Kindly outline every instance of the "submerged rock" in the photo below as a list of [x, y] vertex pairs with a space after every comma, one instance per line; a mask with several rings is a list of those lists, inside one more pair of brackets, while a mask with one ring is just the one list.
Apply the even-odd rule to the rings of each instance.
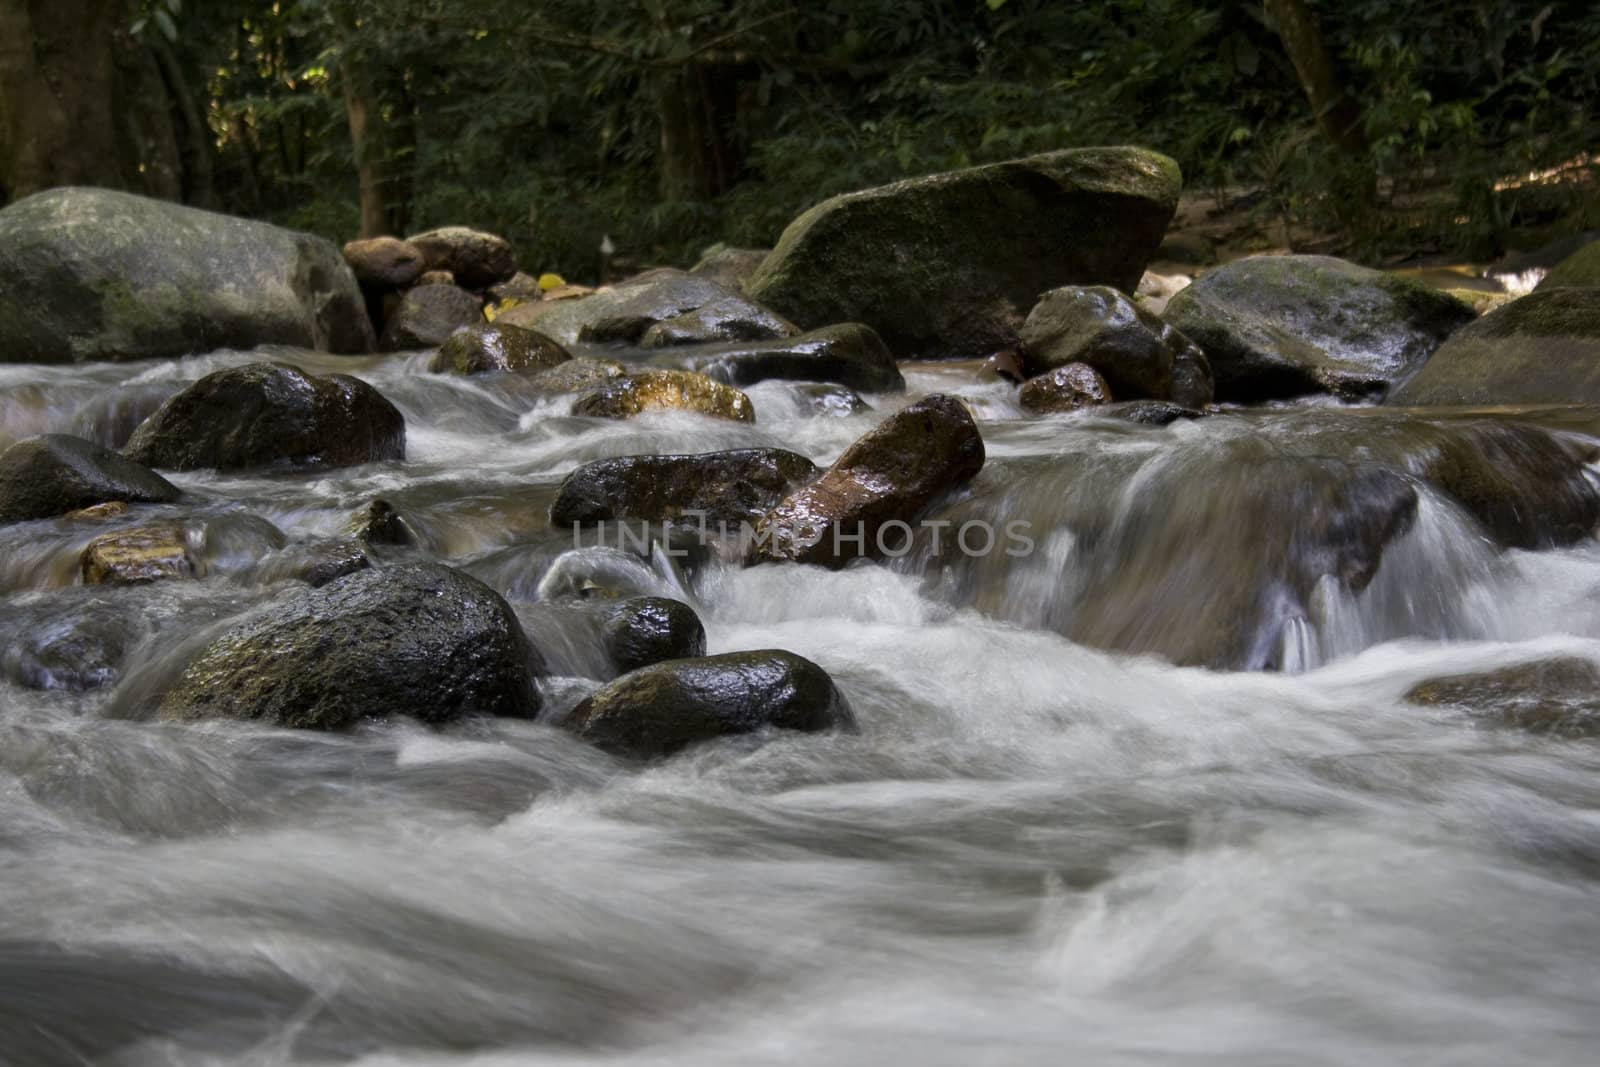
[[634, 597], [621, 602], [608, 612], [603, 625], [603, 637], [608, 655], [619, 675], [664, 661], [704, 656], [705, 652], [705, 633], [703, 625], [692, 608], [681, 601], [662, 597]]
[[1502, 547], [1539, 548], [1567, 545], [1588, 537], [1600, 520], [1600, 494], [1586, 466], [1594, 452], [1540, 427], [1518, 423], [1485, 421], [1455, 427], [1440, 436], [1435, 453], [1422, 467], [1422, 475], [1452, 496], [1475, 516]]
[[410, 715], [429, 723], [443, 723], [471, 713], [532, 718], [541, 703], [532, 680], [544, 670], [510, 606], [490, 588], [457, 570], [427, 562], [359, 570], [319, 588], [296, 592], [260, 610], [204, 647], [159, 704], [158, 716], [166, 721], [217, 718], [253, 720], [280, 726], [340, 730], [367, 718]]
[[530, 378], [529, 386], [538, 392], [552, 394], [579, 393], [599, 386], [625, 375], [627, 369], [620, 361], [578, 358], [560, 363], [554, 367], [537, 373]]
[[448, 282], [440, 284], [420, 284], [404, 293], [387, 317], [380, 346], [386, 351], [401, 351], [441, 346], [457, 329], [479, 324], [483, 321], [481, 300], [470, 293]]
[[815, 663], [788, 651], [764, 650], [668, 661], [633, 671], [602, 687], [579, 705], [561, 725], [583, 738], [615, 754], [642, 759], [670, 755], [696, 743], [769, 729], [815, 732], [856, 727], [852, 710], [827, 673]]
[[313, 376], [283, 363], [256, 363], [208, 374], [169, 400], [136, 431], [125, 452], [130, 459], [159, 468], [177, 470], [205, 468], [232, 470], [271, 466], [334, 467], [405, 458], [405, 422], [400, 412], [369, 384], [345, 375]]
[[1434, 353], [1425, 366], [1391, 395], [1390, 402], [1399, 405], [1516, 405], [1600, 403], [1600, 288], [1545, 288], [1501, 306], [1459, 330]]
[[103, 588], [71, 587], [9, 599], [0, 615], [0, 677], [29, 689], [80, 692], [109, 686], [117, 681], [128, 652], [148, 637], [154, 625], [146, 603], [132, 602]]
[[429, 365], [430, 371], [469, 375], [493, 372], [535, 371], [548, 369], [571, 359], [570, 354], [558, 344], [537, 332], [512, 325], [494, 324], [472, 324], [456, 330], [445, 341]]
[[1111, 389], [1105, 379], [1092, 367], [1083, 363], [1069, 363], [1027, 381], [1018, 392], [1018, 402], [1025, 410], [1035, 413], [1069, 412], [1085, 407], [1106, 405], [1112, 401]]
[[827, 199], [795, 219], [747, 286], [749, 295], [808, 330], [845, 320], [867, 323], [900, 358], [977, 358], [999, 349], [1015, 347], [1020, 326], [1041, 292], [1065, 284], [1108, 285], [1132, 292], [1173, 215], [1182, 182], [1176, 163], [1164, 156], [1134, 147], [1073, 149], [909, 180]]
[[1171, 299], [1164, 319], [1198, 344], [1209, 360], [1218, 400], [1247, 402], [1328, 392], [1346, 399], [1380, 396], [1418, 369], [1449, 335], [1476, 317], [1471, 306], [1416, 282], [1329, 257], [1298, 255], [1244, 258], [1206, 273]]
[[611, 379], [582, 393], [573, 403], [572, 414], [580, 416], [627, 419], [649, 411], [666, 410], [683, 410], [736, 421], [755, 422], [754, 406], [746, 394], [701, 374], [680, 370], [650, 369]]
[[817, 467], [803, 455], [778, 449], [743, 449], [688, 455], [639, 455], [598, 460], [581, 466], [563, 480], [551, 509], [551, 522], [557, 525], [584, 524], [614, 520], [671, 521], [703, 513], [708, 523], [754, 521], [790, 492], [817, 476]]
[[415, 282], [426, 269], [424, 253], [414, 245], [391, 236], [384, 236], [352, 241], [343, 246], [342, 253], [358, 283], [364, 287], [376, 289], [396, 289], [403, 288]]
[[[952, 397], [935, 394], [903, 409], [851, 445], [821, 477], [790, 494], [757, 522], [752, 557], [756, 561], [792, 561], [838, 567], [852, 559], [882, 555], [880, 534], [889, 522], [911, 523], [940, 495], [969, 481], [981, 468], [986, 457], [982, 438], [966, 406]], [[912, 535], [897, 532], [890, 538], [895, 547]]]
[[181, 522], [166, 522], [122, 529], [96, 537], [83, 550], [80, 562], [81, 577], [86, 585], [105, 584], [137, 584], [166, 579], [196, 578], [197, 568], [189, 549], [186, 528]]
[[756, 341], [792, 337], [800, 332], [798, 327], [768, 310], [741, 298], [725, 298], [651, 325], [638, 339], [642, 348], [657, 348], [681, 345], [739, 341]]
[[[1030, 378], [1070, 364], [1086, 364], [1103, 376], [1114, 393], [1123, 398], [1174, 399], [1174, 377], [1180, 355], [1190, 363], [1206, 367], [1205, 358], [1189, 339], [1119, 292], [1106, 286], [1067, 286], [1045, 293], [1029, 314], [1020, 334], [1023, 371]], [[1178, 400], [1182, 403], [1210, 403], [1209, 392], [1203, 398]], [[1191, 381], [1183, 383], [1186, 396], [1193, 393], [1197, 385]]]
[[361, 293], [338, 248], [321, 237], [107, 189], [68, 187], [39, 192], [0, 211], [0, 362], [66, 363], [78, 361], [164, 358], [279, 343], [340, 353], [371, 352], [374, 342]]
[[1483, 672], [1429, 680], [1414, 687], [1405, 695], [1405, 701], [1422, 706], [1458, 706], [1477, 718], [1505, 726], [1567, 737], [1600, 737], [1600, 670], [1592, 661], [1575, 657], [1562, 657]]
[[181, 495], [178, 489], [155, 472], [142, 465], [81, 438], [51, 434], [20, 441], [0, 453], [0, 524], [52, 517], [110, 502], [154, 503], [175, 501]]
[[482, 290], [513, 277], [518, 272], [514, 253], [508, 242], [496, 235], [464, 227], [454, 226], [436, 229], [409, 237], [407, 242], [423, 254], [425, 271], [449, 271], [459, 285], [472, 290]]
[[739, 345], [723, 345], [693, 349], [684, 354], [658, 357], [658, 361], [676, 363], [733, 385], [745, 386], [772, 379], [838, 383], [865, 392], [902, 392], [906, 385], [892, 355], [874, 331], [859, 323], [841, 323], [786, 339]]

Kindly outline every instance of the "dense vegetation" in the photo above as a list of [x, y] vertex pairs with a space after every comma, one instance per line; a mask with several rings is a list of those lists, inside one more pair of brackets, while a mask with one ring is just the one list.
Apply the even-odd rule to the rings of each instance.
[[[0, 180], [12, 196], [67, 180], [119, 185], [306, 227], [338, 238], [460, 220], [506, 233], [534, 266], [592, 278], [607, 235], [625, 261], [683, 261], [712, 240], [767, 245], [796, 211], [825, 195], [909, 175], [1065, 146], [1136, 141], [1176, 156], [1194, 189], [1256, 189], [1260, 212], [1329, 230], [1360, 254], [1395, 245], [1495, 254], [1515, 226], [1582, 228], [1600, 223], [1591, 147], [1600, 142], [1600, 7], [1587, 0], [1320, 0], [1102, 0], [359, 0], [0, 0]], [[1284, 20], [1310, 17], [1324, 69], [1308, 69]], [[1553, 186], [1516, 180], [1574, 162], [1585, 179]]]

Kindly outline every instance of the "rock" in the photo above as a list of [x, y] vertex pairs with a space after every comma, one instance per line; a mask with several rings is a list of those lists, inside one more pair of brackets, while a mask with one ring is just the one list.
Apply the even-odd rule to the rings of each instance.
[[1104, 284], [1132, 292], [1174, 212], [1182, 180], [1177, 165], [1164, 156], [1141, 149], [1120, 147], [1073, 149], [900, 182], [825, 200], [793, 221], [746, 288], [751, 297], [808, 330], [845, 320], [867, 323], [900, 358], [977, 358], [1017, 344], [1018, 329], [1041, 292], [1059, 286]]
[[803, 383], [794, 387], [794, 394], [803, 414], [837, 417], [845, 417], [873, 410], [864, 399], [852, 390], [840, 386], [823, 383]]
[[1381, 395], [1415, 371], [1451, 333], [1474, 318], [1472, 307], [1419, 283], [1329, 257], [1296, 255], [1242, 259], [1208, 272], [1171, 299], [1165, 317], [1167, 322], [1198, 344], [1208, 358], [1218, 400], [1249, 402], [1329, 392], [1347, 400]]
[[624, 365], [618, 361], [580, 358], [570, 360], [535, 375], [529, 380], [529, 386], [540, 392], [555, 394], [583, 392], [623, 376], [626, 372]]
[[721, 317], [744, 317], [756, 322], [772, 314], [727, 288], [708, 279], [674, 270], [661, 268], [581, 299], [559, 301], [530, 323], [524, 323], [568, 347], [578, 343], [638, 343], [652, 326], [714, 304], [721, 304]]
[[0, 212], [0, 362], [53, 363], [168, 358], [220, 349], [282, 344], [341, 353], [367, 353], [375, 346], [361, 293], [337, 246], [319, 237], [120, 192], [89, 188], [59, 188], [26, 197]]
[[1534, 291], [1542, 291], [1559, 288], [1600, 288], [1600, 240], [1592, 239], [1560, 262], [1539, 283]]
[[0, 613], [0, 677], [29, 689], [80, 692], [109, 686], [117, 681], [128, 652], [148, 637], [154, 627], [144, 604], [134, 604], [103, 587], [79, 587], [47, 590], [8, 599], [5, 612]]
[[1506, 726], [1566, 737], [1600, 737], [1600, 670], [1591, 661], [1575, 657], [1562, 657], [1477, 673], [1434, 679], [1421, 683], [1407, 693], [1404, 700], [1422, 706], [1459, 706], [1474, 716]]
[[448, 286], [457, 287], [457, 281], [455, 275], [447, 270], [429, 270], [421, 274], [416, 282], [417, 286]]
[[1105, 380], [1094, 368], [1082, 363], [1073, 363], [1058, 367], [1047, 373], [1028, 380], [1019, 391], [1018, 400], [1023, 409], [1035, 413], [1067, 412], [1086, 407], [1104, 405], [1111, 402], [1111, 391]]
[[1105, 408], [1101, 414], [1144, 425], [1166, 426], [1181, 419], [1197, 419], [1207, 416], [1205, 411], [1187, 407], [1168, 401], [1143, 400], [1125, 403], [1113, 404]]
[[1555, 288], [1540, 290], [1495, 309], [1460, 330], [1444, 343], [1418, 372], [1391, 395], [1390, 403], [1404, 405], [1600, 404], [1600, 289]]
[[339, 730], [367, 718], [412, 715], [428, 723], [443, 723], [471, 713], [531, 718], [541, 705], [532, 679], [543, 673], [542, 661], [530, 645], [511, 607], [493, 590], [461, 572], [434, 564], [412, 564], [359, 570], [322, 587], [294, 592], [259, 610], [211, 642], [192, 660], [159, 704], [158, 717], [170, 721], [222, 718], [258, 721], [278, 726]]
[[332, 539], [313, 543], [302, 548], [291, 557], [292, 561], [287, 569], [290, 576], [305, 582], [316, 589], [348, 575], [372, 566], [371, 560], [360, 541], [349, 539]]
[[453, 274], [457, 284], [469, 290], [482, 290], [511, 278], [518, 272], [515, 256], [510, 244], [499, 236], [458, 226], [452, 226], [429, 231], [409, 237], [407, 241], [421, 251], [427, 271], [445, 270]]
[[1209, 361], [1199, 347], [1171, 327], [1166, 335], [1175, 352], [1169, 398], [1173, 403], [1188, 408], [1203, 408], [1211, 405], [1215, 397], [1214, 377]]
[[603, 637], [608, 654], [619, 675], [664, 661], [705, 656], [705, 633], [703, 625], [691, 607], [681, 601], [660, 597], [636, 597], [621, 602], [609, 611], [603, 625]]
[[788, 494], [817, 476], [817, 467], [805, 456], [778, 449], [744, 449], [688, 455], [639, 455], [598, 460], [579, 467], [562, 481], [551, 509], [551, 521], [556, 527], [619, 520], [666, 522], [704, 513], [706, 523], [755, 521]]
[[208, 374], [169, 400], [136, 431], [124, 453], [132, 460], [158, 468], [176, 470], [207, 468], [233, 470], [273, 466], [334, 467], [405, 458], [405, 422], [400, 412], [369, 384], [345, 375], [313, 376], [284, 363], [256, 363]]
[[[1170, 399], [1175, 369], [1180, 352], [1192, 364], [1204, 364], [1204, 358], [1187, 338], [1113, 288], [1102, 286], [1067, 286], [1044, 293], [1029, 314], [1020, 333], [1022, 368], [1029, 378], [1075, 363], [1087, 364], [1104, 376], [1114, 394], [1127, 398]], [[1192, 390], [1193, 380], [1185, 383]]]
[[1487, 421], [1452, 427], [1440, 437], [1435, 455], [1423, 466], [1422, 475], [1456, 499], [1481, 522], [1501, 547], [1540, 548], [1571, 544], [1588, 537], [1600, 520], [1600, 496], [1586, 466], [1593, 452], [1537, 426], [1510, 422]]
[[1477, 314], [1481, 316], [1515, 299], [1513, 293], [1466, 288], [1448, 288], [1443, 291], [1472, 307]]
[[168, 522], [128, 528], [99, 536], [90, 541], [81, 554], [80, 569], [84, 584], [134, 584], [166, 579], [186, 579], [196, 577], [197, 569], [188, 547], [186, 529], [182, 523]]
[[533, 371], [545, 370], [571, 359], [570, 354], [558, 344], [539, 333], [513, 325], [494, 323], [465, 326], [452, 333], [445, 341], [428, 368], [435, 373], [445, 372], [466, 375], [494, 372]]
[[992, 354], [982, 363], [981, 373], [986, 376], [990, 375], [1017, 384], [1024, 382], [1027, 377], [1023, 369], [1021, 354], [1014, 349], [1005, 349]]
[[770, 252], [770, 249], [746, 249], [717, 244], [707, 249], [689, 272], [704, 277], [737, 291], [752, 277]]
[[181, 494], [177, 488], [150, 469], [83, 439], [62, 435], [45, 435], [18, 442], [0, 454], [0, 524], [46, 518], [112, 502], [157, 503], [175, 501]]
[[830, 382], [869, 392], [902, 392], [906, 385], [894, 358], [874, 331], [859, 323], [841, 323], [787, 339], [744, 344], [698, 347], [685, 353], [659, 356], [656, 361], [681, 365], [732, 385], [745, 386], [772, 379]]
[[386, 321], [381, 344], [384, 351], [401, 351], [440, 346], [458, 329], [483, 323], [481, 303], [476, 296], [452, 284], [420, 284], [405, 292]]
[[64, 521], [75, 522], [98, 523], [125, 516], [129, 510], [129, 505], [122, 501], [111, 501], [70, 512], [63, 516]]
[[413, 546], [416, 542], [415, 534], [402, 515], [387, 500], [375, 499], [359, 511], [346, 523], [345, 530], [357, 542], [367, 545], [383, 545], [400, 547]]
[[508, 301], [526, 302], [541, 300], [543, 293], [539, 279], [519, 270], [508, 280], [491, 285], [486, 291], [487, 298], [497, 303]]
[[682, 370], [650, 369], [611, 379], [582, 393], [573, 403], [572, 415], [624, 419], [654, 410], [684, 410], [738, 421], [755, 422], [755, 413], [751, 401], [743, 392], [700, 374]]
[[[899, 411], [851, 445], [830, 468], [817, 479], [790, 494], [756, 523], [752, 560], [791, 561], [838, 567], [856, 557], [881, 555], [880, 533], [887, 522], [913, 522], [938, 496], [971, 480], [981, 468], [986, 457], [982, 438], [966, 406], [952, 397], [935, 394]], [[897, 531], [882, 538], [894, 549], [911, 536]]]
[[634, 671], [602, 687], [581, 703], [561, 725], [581, 737], [615, 754], [642, 759], [670, 755], [696, 743], [769, 729], [815, 732], [855, 728], [851, 707], [824, 670], [811, 661], [787, 651], [765, 650], [669, 661]]
[[1164, 275], [1146, 271], [1140, 280], [1135, 293], [1135, 297], [1140, 307], [1158, 316], [1164, 312], [1171, 298], [1192, 283], [1193, 279], [1186, 275]]
[[426, 268], [423, 252], [411, 243], [389, 236], [351, 241], [343, 246], [342, 254], [359, 284], [365, 287], [380, 289], [398, 289], [407, 287], [417, 280]]
[[766, 309], [739, 298], [724, 298], [704, 305], [691, 311], [654, 323], [639, 338], [640, 347], [649, 349], [683, 345], [738, 341], [757, 341], [793, 337], [801, 332], [797, 327]]

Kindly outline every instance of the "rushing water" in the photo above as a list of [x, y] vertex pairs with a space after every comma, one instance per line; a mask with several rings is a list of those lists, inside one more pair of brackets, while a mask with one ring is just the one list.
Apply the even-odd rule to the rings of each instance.
[[[1466, 709], [1412, 707], [1401, 698], [1418, 681], [1566, 654], [1600, 660], [1600, 547], [1501, 553], [1451, 500], [1424, 488], [1415, 519], [1359, 594], [1325, 584], [1252, 624], [1266, 672], [1208, 671], [1115, 649], [1161, 651], [1238, 604], [1217, 591], [1271, 589], [1272, 538], [1310, 516], [1273, 504], [1273, 479], [1236, 476], [1243, 460], [1314, 464], [1362, 458], [1402, 469], [1437, 424], [1391, 413], [1304, 407], [1149, 428], [1080, 415], [1021, 421], [1008, 392], [960, 365], [910, 369], [908, 397], [873, 397], [874, 413], [817, 417], [790, 385], [755, 386], [756, 426], [673, 415], [612, 424], [573, 418], [509, 383], [429, 376], [421, 356], [347, 360], [293, 353], [309, 370], [350, 369], [379, 387], [407, 416], [408, 461], [311, 475], [178, 475], [191, 500], [139, 512], [187, 520], [210, 572], [206, 580], [117, 589], [74, 585], [77, 553], [100, 528], [50, 520], [0, 530], [0, 1056], [5, 1064], [1171, 1064], [1592, 1064], [1600, 1043], [1600, 746], [1486, 725]], [[475, 722], [436, 732], [402, 721], [326, 736], [223, 723], [176, 727], [146, 722], [151, 698], [208, 632], [276, 589], [282, 561], [378, 495], [396, 504], [431, 554], [474, 572], [509, 597], [552, 666], [551, 702], [568, 706], [597, 683], [593, 636], [548, 596], [580, 575], [690, 599], [705, 620], [711, 652], [782, 646], [825, 665], [853, 703], [861, 734], [726, 741], [645, 768], [620, 763], [538, 722]], [[544, 517], [557, 482], [578, 463], [604, 456], [777, 444], [827, 462], [890, 410], [930, 390], [960, 392], [981, 417], [990, 464], [949, 514], [1026, 519], [1038, 528], [1031, 556], [938, 562], [927, 552], [842, 572], [581, 554]], [[230, 354], [159, 365], [0, 368], [0, 444], [41, 431], [76, 432], [114, 445], [182, 382], [249, 357]], [[1562, 433], [1592, 433], [1583, 415], [1566, 417]], [[97, 688], [45, 688], [72, 676]]]

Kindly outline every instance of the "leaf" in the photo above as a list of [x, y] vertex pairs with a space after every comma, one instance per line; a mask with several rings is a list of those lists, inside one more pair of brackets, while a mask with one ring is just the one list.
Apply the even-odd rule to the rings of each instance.
[[177, 28], [171, 16], [165, 10], [155, 10], [152, 16], [161, 32], [169, 42], [177, 40]]
[[987, 0], [987, 6], [990, 11], [997, 11], [1007, 3], [1007, 0]]
[[133, 36], [137, 36], [141, 35], [147, 24], [148, 20], [146, 17], [140, 17], [133, 22], [130, 27], [130, 32]]

